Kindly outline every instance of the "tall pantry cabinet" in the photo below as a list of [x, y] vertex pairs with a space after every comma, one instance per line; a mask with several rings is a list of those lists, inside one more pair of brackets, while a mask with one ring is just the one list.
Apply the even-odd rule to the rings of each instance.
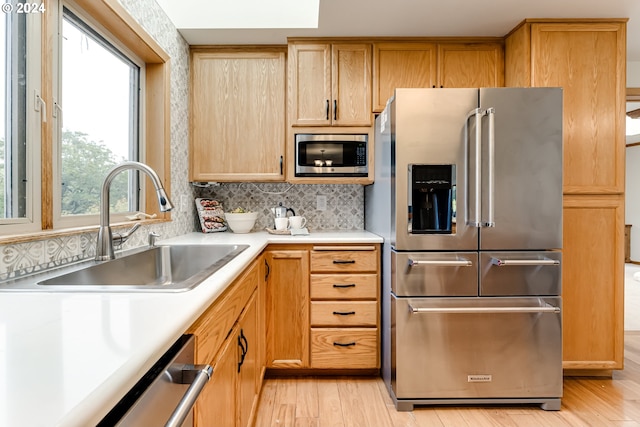
[[624, 121], [626, 70], [626, 19], [601, 20], [527, 20], [508, 35], [505, 41], [505, 86], [563, 87], [563, 154], [564, 176], [563, 271], [563, 366], [566, 373], [610, 374], [611, 370], [623, 368], [624, 214], [625, 125]]

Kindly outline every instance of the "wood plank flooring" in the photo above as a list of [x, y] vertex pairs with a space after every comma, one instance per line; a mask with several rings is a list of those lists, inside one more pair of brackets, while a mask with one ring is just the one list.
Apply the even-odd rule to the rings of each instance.
[[418, 407], [412, 412], [397, 412], [380, 378], [338, 377], [272, 378], [265, 379], [255, 420], [254, 427], [432, 427], [462, 427], [507, 426], [512, 427], [545, 426], [607, 426], [640, 427], [640, 332], [625, 332], [625, 370], [615, 371], [612, 379], [591, 377], [569, 377], [564, 380], [564, 393], [561, 411], [543, 411], [537, 406], [428, 406]]

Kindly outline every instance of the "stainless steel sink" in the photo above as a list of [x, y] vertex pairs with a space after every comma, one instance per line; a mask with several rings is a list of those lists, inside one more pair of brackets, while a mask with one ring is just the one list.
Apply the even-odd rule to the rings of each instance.
[[32, 280], [32, 286], [18, 286], [14, 289], [4, 288], [8, 290], [72, 291], [79, 292], [127, 292], [150, 291], [171, 292], [190, 290], [246, 249], [249, 245], [160, 245], [105, 262], [89, 264], [73, 271], [44, 279], [39, 281]]

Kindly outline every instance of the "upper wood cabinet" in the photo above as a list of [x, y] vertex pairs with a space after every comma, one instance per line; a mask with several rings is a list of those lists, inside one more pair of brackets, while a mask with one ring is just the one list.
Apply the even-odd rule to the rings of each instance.
[[285, 47], [266, 50], [220, 49], [193, 48], [191, 52], [190, 133], [190, 161], [189, 180], [194, 181], [284, 181], [286, 132], [285, 93], [286, 76]]
[[499, 87], [504, 85], [504, 56], [502, 42], [470, 42], [466, 43], [396, 41], [392, 42], [374, 42], [373, 67], [373, 112], [381, 112], [396, 88], [466, 87]]
[[449, 88], [500, 87], [504, 85], [504, 56], [502, 43], [440, 43], [438, 47], [438, 82], [435, 86]]
[[294, 126], [368, 126], [372, 125], [371, 102], [371, 43], [325, 43], [302, 41], [290, 41], [288, 61], [289, 95], [289, 105], [290, 123]]
[[387, 100], [392, 96], [395, 88], [426, 88], [433, 87], [436, 83], [437, 68], [436, 67], [437, 47], [436, 43], [406, 42], [380, 42], [374, 43], [373, 70], [373, 110], [378, 113], [385, 108]]
[[609, 194], [622, 193], [624, 189], [625, 122], [624, 117], [626, 74], [626, 25], [624, 20], [601, 22], [542, 22], [535, 20], [527, 20], [506, 39], [506, 54], [505, 79], [507, 86], [542, 86], [563, 88], [564, 187], [565, 194]]

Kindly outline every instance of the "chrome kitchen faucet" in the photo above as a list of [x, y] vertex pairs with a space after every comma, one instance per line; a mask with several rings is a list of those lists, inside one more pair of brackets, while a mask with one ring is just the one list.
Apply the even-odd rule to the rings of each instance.
[[136, 224], [130, 229], [124, 233], [117, 233], [114, 238], [109, 222], [109, 192], [111, 183], [116, 175], [125, 170], [136, 169], [147, 174], [154, 184], [161, 212], [171, 211], [173, 206], [166, 193], [158, 176], [154, 170], [143, 163], [130, 161], [117, 165], [110, 170], [104, 180], [101, 193], [100, 216], [100, 225], [97, 240], [95, 261], [105, 261], [115, 258], [113, 246], [114, 240], [121, 244], [125, 242], [132, 233], [136, 231], [140, 224]]

